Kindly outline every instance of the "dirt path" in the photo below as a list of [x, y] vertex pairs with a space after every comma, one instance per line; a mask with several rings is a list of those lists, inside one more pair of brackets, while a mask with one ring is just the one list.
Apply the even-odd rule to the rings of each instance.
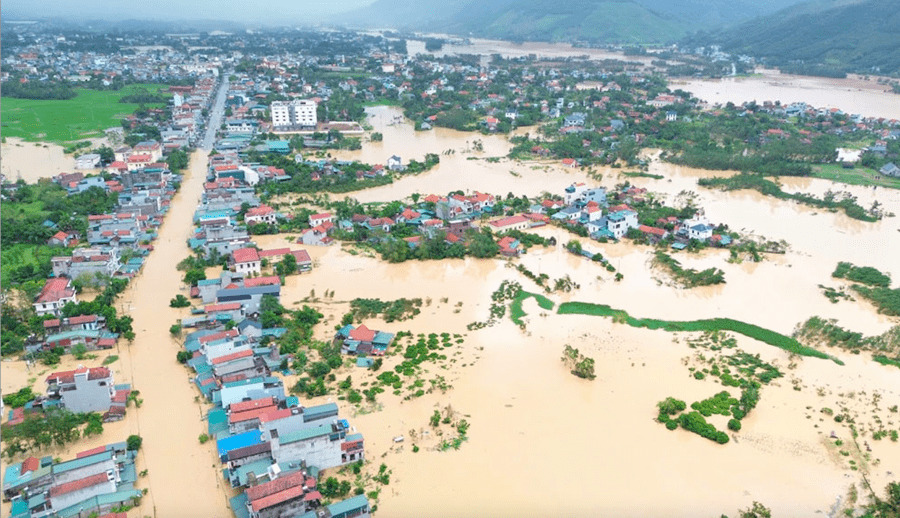
[[169, 327], [184, 315], [184, 310], [169, 308], [168, 301], [178, 293], [184, 293], [185, 288], [176, 266], [188, 253], [185, 242], [193, 228], [192, 217], [201, 195], [208, 155], [207, 151], [195, 151], [191, 157], [190, 170], [186, 172], [180, 192], [174, 198], [150, 258], [141, 272], [120, 299], [125, 311], [133, 317], [137, 338], [130, 348], [129, 368], [134, 388], [140, 390], [144, 403], [137, 411], [137, 431], [143, 438], [141, 466], [149, 471], [145, 480], [149, 493], [142, 503], [140, 516], [183, 516], [188, 510], [191, 516], [232, 516], [224, 498], [226, 490], [213, 467], [219, 465], [210, 446], [199, 446], [198, 436], [207, 430], [203, 416], [205, 408], [196, 398], [199, 393], [190, 381], [190, 373], [174, 359], [181, 346], [169, 335]]

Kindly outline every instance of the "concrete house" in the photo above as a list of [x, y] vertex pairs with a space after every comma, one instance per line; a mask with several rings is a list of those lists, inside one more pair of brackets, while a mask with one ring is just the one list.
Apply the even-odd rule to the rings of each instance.
[[276, 212], [273, 208], [266, 205], [263, 205], [249, 209], [245, 215], [245, 219], [244, 220], [247, 225], [262, 224], [272, 224], [276, 223]]
[[[346, 421], [340, 420], [334, 420], [333, 422], [319, 425], [293, 432], [286, 433], [271, 441], [272, 447], [272, 457], [279, 463], [304, 463], [315, 466], [321, 469], [328, 469], [364, 458], [361, 449], [353, 454], [353, 461], [349, 455], [345, 455], [341, 445], [348, 440]], [[351, 435], [351, 443], [361, 443], [363, 437]]]
[[61, 406], [74, 413], [99, 412], [103, 413], [109, 410], [116, 395], [116, 391], [111, 371], [107, 367], [82, 368], [76, 370], [52, 373], [46, 380], [48, 397], [52, 399], [60, 398]]
[[388, 158], [386, 165], [388, 170], [393, 171], [402, 171], [406, 168], [402, 164], [402, 158], [396, 155], [392, 155], [392, 156]]
[[686, 231], [688, 238], [703, 241], [710, 239], [714, 230], [706, 216], [702, 212], [698, 212], [693, 218], [685, 220], [682, 228]]
[[79, 248], [73, 251], [72, 256], [61, 256], [50, 258], [54, 276], [59, 277], [63, 276], [75, 279], [86, 276], [93, 277], [98, 274], [112, 277], [121, 267], [118, 248], [112, 247], [92, 247], [90, 248]]
[[607, 228], [616, 239], [620, 239], [626, 234], [629, 229], [638, 227], [637, 212], [627, 209], [610, 213], [607, 218]]
[[36, 312], [39, 316], [50, 314], [59, 315], [61, 307], [70, 302], [77, 303], [77, 297], [70, 278], [51, 278], [46, 281], [40, 293], [33, 304]]
[[530, 220], [524, 216], [520, 215], [515, 215], [490, 222], [491, 228], [494, 232], [505, 232], [513, 230], [524, 230], [530, 227]]
[[246, 247], [233, 251], [229, 259], [232, 270], [236, 273], [247, 275], [261, 273], [261, 260], [255, 248]]

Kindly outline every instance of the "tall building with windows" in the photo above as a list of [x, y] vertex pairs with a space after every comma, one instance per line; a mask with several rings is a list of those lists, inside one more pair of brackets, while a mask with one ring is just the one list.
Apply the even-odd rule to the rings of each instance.
[[293, 101], [277, 101], [272, 103], [271, 110], [272, 122], [275, 130], [289, 131], [306, 130], [315, 129], [317, 122], [317, 105], [315, 101], [309, 100], [295, 100]]

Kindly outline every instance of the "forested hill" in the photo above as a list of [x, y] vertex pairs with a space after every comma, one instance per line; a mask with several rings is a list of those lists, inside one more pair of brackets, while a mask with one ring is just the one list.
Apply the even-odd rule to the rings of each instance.
[[720, 44], [723, 50], [765, 58], [767, 63], [778, 66], [785, 71], [799, 73], [812, 73], [820, 75], [840, 75], [846, 72], [891, 74], [900, 74], [900, 0], [830, 0], [804, 3], [773, 14], [746, 22], [734, 28], [689, 39], [688, 44]]
[[651, 43], [670, 42], [696, 30], [720, 28], [724, 25], [737, 23], [794, 4], [799, 0], [479, 0], [377, 0], [363, 9], [341, 15], [336, 21], [347, 24], [393, 28], [407, 30], [445, 32], [461, 35], [517, 40], [558, 41], [586, 41], [598, 43]]

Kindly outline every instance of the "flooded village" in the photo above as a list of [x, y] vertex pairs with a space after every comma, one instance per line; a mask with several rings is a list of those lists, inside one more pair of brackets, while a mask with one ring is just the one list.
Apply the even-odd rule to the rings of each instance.
[[[777, 516], [839, 515], [896, 481], [900, 457], [900, 315], [896, 303], [900, 258], [900, 194], [898, 98], [873, 81], [780, 76], [773, 87], [771, 72], [742, 79], [667, 79], [654, 59], [555, 44], [447, 40], [437, 53], [422, 40], [336, 32], [325, 37], [304, 33], [289, 45], [278, 34], [250, 40], [275, 50], [233, 51], [231, 38], [165, 36], [161, 46], [119, 56], [87, 56], [64, 73], [114, 78], [117, 58], [135, 68], [162, 60], [181, 64], [178, 77], [141, 79], [170, 84], [117, 130], [84, 140], [83, 152], [65, 153], [62, 145], [7, 138], [3, 144], [4, 237], [18, 217], [16, 247], [48, 247], [47, 267], [9, 269], [16, 283], [3, 285], [3, 516], [370, 516], [493, 516], [524, 508], [531, 515], [695, 516], [731, 513], [760, 501]], [[54, 61], [51, 45], [10, 55], [25, 75]], [[85, 417], [65, 433], [32, 438], [28, 431], [72, 414]], [[852, 151], [853, 161], [836, 159], [839, 149]]]

